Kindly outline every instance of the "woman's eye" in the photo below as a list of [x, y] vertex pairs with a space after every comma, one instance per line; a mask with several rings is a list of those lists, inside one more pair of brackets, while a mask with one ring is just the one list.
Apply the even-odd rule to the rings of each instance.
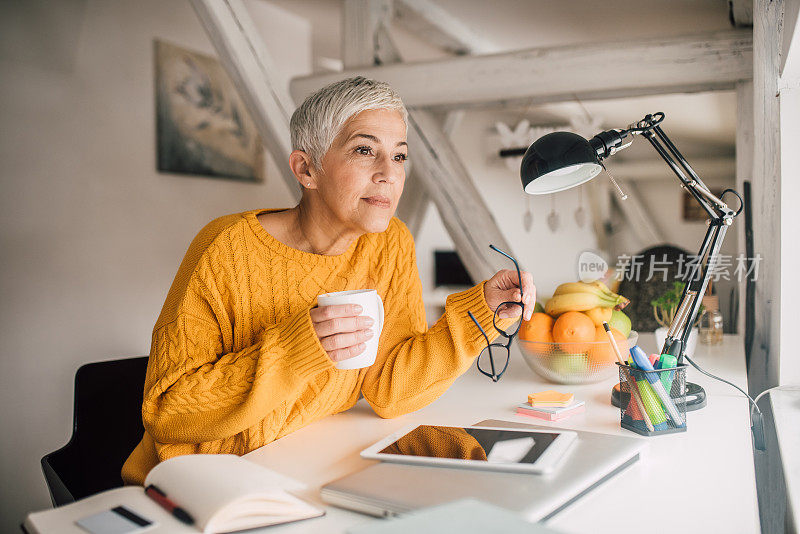
[[395, 157], [395, 161], [402, 162], [407, 161], [408, 159], [408, 155], [406, 154], [400, 153], [402, 154], [397, 154]]
[[367, 146], [360, 146], [356, 148], [356, 152], [359, 154], [364, 155], [371, 155], [372, 153], [372, 148]]

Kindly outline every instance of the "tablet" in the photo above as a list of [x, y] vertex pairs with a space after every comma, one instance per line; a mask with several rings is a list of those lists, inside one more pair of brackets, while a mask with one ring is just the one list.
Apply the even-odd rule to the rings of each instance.
[[360, 452], [363, 458], [389, 462], [419, 464], [543, 474], [553, 472], [576, 440], [578, 435], [572, 431], [556, 430], [540, 431], [522, 430], [494, 427], [460, 427], [425, 425], [414, 425], [395, 433]]

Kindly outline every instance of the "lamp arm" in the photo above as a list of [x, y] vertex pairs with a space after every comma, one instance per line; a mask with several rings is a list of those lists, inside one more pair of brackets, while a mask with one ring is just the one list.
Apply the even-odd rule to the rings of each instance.
[[679, 364], [683, 362], [685, 349], [701, 305], [701, 301], [713, 272], [727, 229], [743, 207], [739, 194], [730, 189], [725, 192], [732, 192], [740, 199], [740, 207], [738, 211], [731, 210], [723, 200], [712, 194], [707, 187], [660, 126], [665, 117], [664, 113], [647, 114], [643, 119], [624, 130], [615, 129], [601, 132], [588, 141], [595, 151], [600, 161], [629, 146], [630, 142], [623, 144], [627, 136], [643, 135], [677, 176], [682, 185], [695, 199], [710, 217], [709, 227], [702, 243], [697, 263], [693, 266], [688, 282], [685, 286], [679, 303], [670, 323], [662, 354], [668, 353], [677, 357]]

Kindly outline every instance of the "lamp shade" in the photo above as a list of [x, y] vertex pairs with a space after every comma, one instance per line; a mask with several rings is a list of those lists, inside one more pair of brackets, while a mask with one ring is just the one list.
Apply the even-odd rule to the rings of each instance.
[[602, 169], [596, 151], [586, 139], [574, 133], [561, 131], [548, 134], [540, 138], [531, 145], [524, 154], [521, 165], [521, 178], [524, 190], [528, 194], [536, 195], [554, 193], [580, 185], [594, 178]]

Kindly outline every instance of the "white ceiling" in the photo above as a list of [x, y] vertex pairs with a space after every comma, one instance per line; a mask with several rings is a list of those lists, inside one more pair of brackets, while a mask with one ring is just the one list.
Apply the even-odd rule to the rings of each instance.
[[[620, 42], [655, 36], [669, 36], [731, 29], [726, 0], [611, 0], [604, 2], [593, 0], [492, 0], [433, 0], [501, 51], [595, 42], [599, 43]], [[649, 113], [663, 110], [667, 117], [663, 127], [687, 156], [698, 150], [707, 155], [732, 155], [735, 142], [736, 98], [732, 91], [710, 93], [650, 96], [620, 100], [594, 101], [582, 103], [590, 114], [602, 118], [604, 127], [623, 127]], [[314, 65], [319, 57], [340, 59], [341, 0], [262, 0], [272, 3], [309, 20], [312, 26]], [[496, 110], [498, 119], [513, 124], [524, 117], [534, 124], [564, 124], [566, 118], [583, 113], [580, 103], [567, 103]], [[392, 36], [405, 61], [416, 61], [447, 57], [448, 53], [431, 45], [400, 27], [391, 28]], [[613, 45], [606, 44], [610, 51], [609, 61], [613, 61]], [[629, 157], [636, 157], [632, 148]]]

